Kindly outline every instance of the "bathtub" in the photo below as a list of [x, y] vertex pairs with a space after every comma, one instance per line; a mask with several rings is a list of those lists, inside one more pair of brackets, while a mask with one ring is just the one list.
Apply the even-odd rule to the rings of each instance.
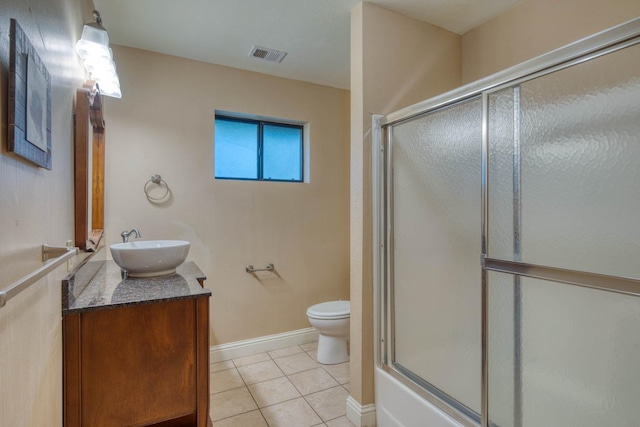
[[375, 385], [376, 419], [377, 427], [464, 427], [455, 421], [442, 411], [393, 377], [381, 368], [375, 367]]

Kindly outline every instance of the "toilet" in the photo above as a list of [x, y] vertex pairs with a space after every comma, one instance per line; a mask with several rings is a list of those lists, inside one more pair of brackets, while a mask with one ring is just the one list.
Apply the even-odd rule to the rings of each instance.
[[347, 340], [349, 335], [350, 317], [350, 301], [331, 301], [317, 304], [308, 308], [307, 313], [310, 324], [318, 330], [319, 334], [317, 353], [317, 361], [322, 364], [337, 364], [349, 361], [349, 356], [347, 348]]

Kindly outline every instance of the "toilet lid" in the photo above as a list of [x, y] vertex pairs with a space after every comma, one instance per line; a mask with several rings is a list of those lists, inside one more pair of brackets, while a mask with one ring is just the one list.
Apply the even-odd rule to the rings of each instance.
[[329, 302], [319, 303], [308, 308], [307, 315], [316, 318], [340, 318], [349, 317], [350, 313], [350, 301], [331, 301]]

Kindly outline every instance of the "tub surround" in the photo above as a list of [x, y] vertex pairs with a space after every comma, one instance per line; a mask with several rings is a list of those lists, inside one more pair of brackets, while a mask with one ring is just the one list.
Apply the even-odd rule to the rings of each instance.
[[149, 278], [130, 278], [122, 279], [120, 267], [112, 261], [89, 261], [77, 271], [63, 280], [62, 295], [62, 307], [63, 315], [79, 313], [95, 310], [110, 309], [134, 305], [154, 303], [187, 298], [197, 298], [211, 295], [211, 291], [202, 287], [206, 277], [194, 262], [186, 262], [179, 266], [174, 274]]
[[182, 426], [186, 425], [202, 427], [209, 425], [209, 299], [212, 291], [203, 288], [205, 276], [194, 263], [188, 262], [179, 266], [175, 274], [150, 278], [122, 278], [120, 268], [112, 261], [88, 261], [63, 281], [64, 419], [66, 427], [86, 425], [98, 426], [143, 425]]

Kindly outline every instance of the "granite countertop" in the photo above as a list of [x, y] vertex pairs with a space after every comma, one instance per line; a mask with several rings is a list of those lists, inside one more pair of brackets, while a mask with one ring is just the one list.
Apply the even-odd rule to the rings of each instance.
[[211, 291], [200, 286], [199, 281], [207, 278], [194, 262], [186, 262], [179, 266], [174, 274], [149, 278], [130, 278], [122, 279], [120, 268], [114, 261], [89, 261], [75, 272], [64, 279], [62, 285], [62, 315], [75, 314], [90, 311], [116, 308], [140, 304], [147, 304], [178, 299], [207, 297], [211, 295]]

